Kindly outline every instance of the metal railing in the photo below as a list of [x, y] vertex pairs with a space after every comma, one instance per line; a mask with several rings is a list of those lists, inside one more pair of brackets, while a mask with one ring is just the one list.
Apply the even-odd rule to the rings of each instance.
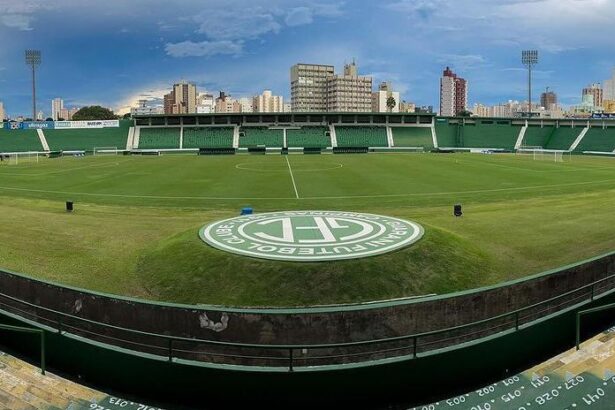
[[45, 376], [46, 370], [46, 360], [45, 353], [46, 349], [45, 344], [45, 333], [42, 329], [37, 329], [22, 327], [0, 324], [0, 331], [2, 330], [21, 333], [26, 333], [39, 334], [40, 338], [40, 364], [41, 374]]
[[577, 352], [580, 348], [581, 328], [581, 318], [585, 315], [613, 309], [615, 309], [615, 303], [604, 305], [593, 308], [580, 311], [576, 313], [576, 348]]
[[[488, 336], [507, 331], [517, 331], [524, 325], [577, 304], [593, 301], [596, 296], [608, 293], [615, 289], [615, 274], [537, 303], [502, 314], [464, 324], [431, 331], [393, 337], [351, 342], [316, 344], [255, 344], [192, 338], [166, 335], [112, 325], [76, 316], [44, 307], [5, 294], [0, 292], [0, 309], [52, 328], [60, 335], [74, 334], [114, 346], [165, 357], [171, 362], [182, 359], [200, 362], [255, 366], [265, 366], [292, 371], [301, 366], [322, 366], [351, 363], [366, 363], [382, 358], [408, 357], [416, 358], [422, 354], [465, 343], [476, 341]], [[44, 367], [44, 333], [42, 333], [42, 361]], [[321, 353], [307, 355], [315, 351]]]

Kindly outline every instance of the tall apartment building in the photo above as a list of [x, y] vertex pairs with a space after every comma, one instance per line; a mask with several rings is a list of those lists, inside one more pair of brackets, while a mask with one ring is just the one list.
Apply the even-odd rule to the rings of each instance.
[[291, 67], [290, 73], [291, 89], [291, 110], [297, 112], [323, 112], [327, 110], [327, 88], [328, 80], [334, 76], [334, 66], [327, 65], [307, 64], [300, 63]]
[[64, 103], [62, 99], [60, 98], [55, 98], [52, 100], [51, 109], [51, 117], [54, 121], [58, 121], [59, 118], [64, 118], [62, 119], [66, 120], [68, 119], [61, 115], [64, 108]]
[[615, 67], [613, 70], [612, 76], [611, 78], [604, 81], [603, 98], [604, 100], [615, 101]]
[[183, 81], [177, 84], [174, 84], [172, 91], [164, 96], [164, 114], [181, 114], [196, 113], [197, 99], [197, 90], [195, 84]]
[[583, 99], [589, 95], [593, 96], [593, 103], [594, 107], [602, 107], [603, 103], [603, 91], [601, 85], [595, 83], [583, 89], [582, 94]]
[[359, 76], [357, 67], [354, 61], [344, 66], [344, 75], [335, 75], [327, 80], [327, 111], [332, 112], [370, 112], [372, 108], [372, 78], [365, 76]]
[[282, 96], [274, 96], [270, 90], [265, 90], [262, 94], [254, 97], [252, 103], [253, 111], [262, 113], [283, 112], [284, 110], [284, 102]]
[[557, 106], [557, 96], [555, 92], [551, 91], [550, 92], [547, 87], [547, 90], [541, 94], [540, 103], [540, 105], [546, 109], [547, 110], [552, 110], [556, 108]]
[[455, 116], [463, 111], [467, 110], [467, 105], [468, 85], [466, 80], [458, 76], [448, 67], [446, 67], [440, 80], [440, 115], [445, 116]]
[[219, 96], [215, 102], [215, 113], [237, 113], [241, 112], [241, 106], [240, 102], [232, 98], [224, 92], [220, 92]]
[[[379, 89], [372, 94], [372, 112], [391, 112], [396, 113], [400, 112], [400, 96], [399, 92], [393, 91], [391, 84], [387, 82], [384, 82], [379, 85]], [[395, 105], [389, 109], [388, 103], [390, 97], [395, 101]]]
[[0, 122], [2, 122], [6, 117], [6, 115], [4, 107], [3, 102], [0, 101]]

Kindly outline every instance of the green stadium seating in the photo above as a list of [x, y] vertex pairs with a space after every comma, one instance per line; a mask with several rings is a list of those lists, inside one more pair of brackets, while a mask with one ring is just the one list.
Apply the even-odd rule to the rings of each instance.
[[590, 128], [574, 151], [577, 152], [588, 151], [607, 152], [613, 152], [615, 149], [615, 127], [606, 128], [606, 129], [595, 127], [597, 128]]
[[247, 127], [240, 130], [239, 145], [241, 147], [253, 147], [257, 146], [274, 147], [284, 147], [284, 137], [282, 129], [254, 128]]
[[458, 129], [458, 124], [449, 124], [448, 122], [436, 121], [435, 127], [436, 135], [439, 147], [458, 147], [457, 141]]
[[168, 149], [179, 148], [180, 136], [180, 128], [141, 128], [140, 132], [138, 149]]
[[331, 139], [326, 133], [329, 130], [325, 127], [304, 127], [300, 129], [286, 129], [287, 145], [289, 147], [295, 147], [324, 148], [332, 146]]
[[17, 152], [38, 151], [42, 151], [44, 150], [39, 138], [36, 130], [12, 130], [0, 129], [0, 152]]
[[233, 128], [225, 127], [194, 128], [184, 127], [183, 140], [183, 148], [232, 148], [233, 144]]
[[537, 126], [528, 126], [525, 133], [524, 138], [522, 142], [522, 146], [545, 147], [546, 143], [550, 136], [554, 131], [554, 126], [547, 126], [543, 127]]
[[569, 150], [572, 144], [583, 130], [583, 127], [578, 127], [574, 128], [570, 127], [558, 127], [560, 128], [555, 128], [547, 140], [545, 144], [544, 148], [548, 149], [559, 150]]
[[95, 147], [115, 147], [121, 150], [125, 149], [128, 135], [128, 131], [133, 122], [129, 120], [121, 120], [119, 128], [81, 129], [47, 129], [43, 131], [49, 147], [53, 151], [69, 151], [74, 150], [93, 151]]
[[338, 147], [387, 147], [388, 143], [386, 129], [385, 127], [335, 127]]
[[425, 127], [392, 127], [393, 137], [395, 147], [422, 147], [428, 149], [433, 148], [433, 140], [431, 132], [431, 128]]
[[521, 129], [521, 126], [501, 125], [492, 124], [487, 126], [481, 125], [466, 125], [462, 127], [463, 133], [463, 146], [470, 148], [495, 148], [509, 150], [513, 150]]

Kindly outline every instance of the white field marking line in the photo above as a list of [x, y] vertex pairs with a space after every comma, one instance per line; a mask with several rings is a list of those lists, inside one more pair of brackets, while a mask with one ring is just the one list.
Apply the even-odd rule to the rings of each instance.
[[[615, 170], [615, 167], [598, 167], [586, 168], [570, 166], [563, 169], [552, 167], [552, 169], [536, 169], [518, 166], [500, 164], [488, 161], [481, 162], [477, 161], [476, 162], [469, 160], [466, 159], [462, 160], [457, 160], [461, 164], [465, 164], [478, 167], [478, 166], [487, 165], [510, 169], [518, 171], [526, 171], [540, 173], [567, 172], [588, 171], [606, 169]], [[547, 165], [552, 166], [552, 164], [547, 162], [543, 163]]]
[[[329, 196], [313, 197], [302, 197], [298, 199], [305, 200], [348, 199], [383, 198], [408, 197], [422, 197], [452, 195], [461, 195], [513, 191], [521, 191], [526, 190], [555, 188], [572, 186], [593, 185], [615, 182], [615, 179], [607, 179], [609, 180], [591, 181], [572, 183], [504, 188], [480, 190], [439, 192], [431, 193], [382, 194], [378, 195]], [[298, 198], [288, 197], [208, 197], [186, 196], [166, 196], [144, 195], [111, 194], [97, 193], [71, 192], [8, 187], [0, 186], [0, 190], [70, 195], [126, 198], [147, 199], [157, 199], [174, 200], [178, 199], [197, 200], [289, 200]]]
[[288, 167], [292, 182], [294, 190], [296, 197], [296, 199], [300, 199], [295, 181], [290, 163], [288, 159], [288, 155], [285, 156], [285, 157]]
[[[273, 173], [286, 172], [286, 170], [278, 169], [280, 170], [272, 169], [265, 169], [251, 168], [243, 165], [253, 165], [256, 163], [240, 163], [235, 165], [235, 168], [241, 170], [246, 170], [260, 172], [271, 172]], [[321, 172], [326, 171], [343, 168], [343, 164], [339, 163], [335, 163], [333, 166], [326, 168], [315, 168], [299, 169], [295, 168], [294, 172]]]
[[45, 175], [65, 173], [73, 171], [78, 170], [93, 168], [100, 168], [120, 166], [120, 162], [114, 162], [116, 163], [97, 164], [85, 166], [63, 169], [55, 171], [51, 171], [42, 173], [18, 173], [10, 172], [12, 173], [4, 172], [0, 172], [0, 176], [4, 175], [19, 176], [41, 176]]

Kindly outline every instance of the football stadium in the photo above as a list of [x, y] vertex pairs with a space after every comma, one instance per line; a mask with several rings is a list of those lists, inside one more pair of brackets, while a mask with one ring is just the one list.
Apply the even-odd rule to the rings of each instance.
[[615, 395], [615, 362], [612, 311], [615, 301], [615, 212], [615, 123], [605, 119], [535, 119], [438, 117], [428, 113], [312, 113], [145, 115], [126, 120], [6, 123], [0, 134], [0, 261], [0, 333], [5, 354], [0, 355], [0, 400], [6, 408], [154, 409], [137, 400], [167, 408], [227, 408], [256, 403], [268, 407], [524, 409], [612, 408]]

